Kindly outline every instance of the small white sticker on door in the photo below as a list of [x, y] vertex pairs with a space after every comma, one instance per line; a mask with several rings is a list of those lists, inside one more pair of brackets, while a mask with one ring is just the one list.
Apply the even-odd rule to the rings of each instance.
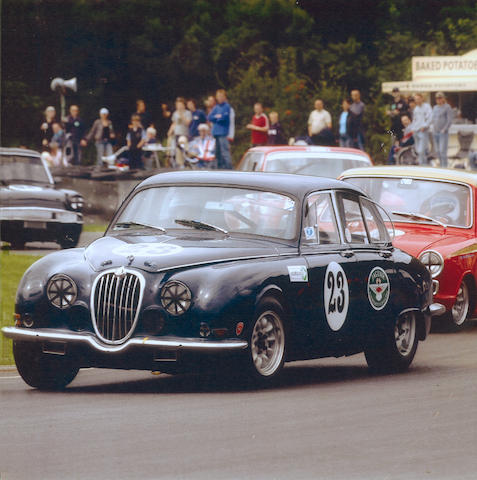
[[299, 265], [301, 266], [288, 266], [288, 270], [290, 281], [291, 282], [308, 282], [308, 274], [307, 267], [303, 265]]
[[341, 266], [335, 262], [331, 262], [328, 266], [325, 274], [324, 285], [324, 305], [327, 322], [333, 331], [338, 331], [343, 325], [346, 319], [349, 305], [349, 291], [347, 278], [345, 273]]

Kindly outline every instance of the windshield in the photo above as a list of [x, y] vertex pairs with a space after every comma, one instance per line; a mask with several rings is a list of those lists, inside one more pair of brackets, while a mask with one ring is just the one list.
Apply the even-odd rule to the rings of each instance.
[[[469, 227], [472, 222], [470, 188], [464, 185], [441, 181], [410, 178], [397, 178], [362, 177], [358, 178], [349, 178], [345, 180], [361, 188], [371, 196], [374, 200], [391, 213], [392, 219], [396, 222], [429, 223], [438, 223], [446, 225], [461, 227]], [[414, 214], [413, 216], [401, 214]]]
[[0, 180], [6, 183], [20, 182], [24, 181], [30, 183], [50, 183], [50, 180], [43, 164], [40, 158], [19, 156], [1, 155], [0, 158]]
[[222, 234], [239, 233], [272, 237], [283, 239], [293, 239], [296, 235], [297, 211], [296, 202], [291, 198], [281, 194], [240, 188], [206, 185], [202, 186], [164, 186], [145, 189], [134, 195], [109, 230], [117, 232], [128, 230], [150, 228], [169, 230], [200, 230], [215, 231]]
[[265, 166], [265, 172], [288, 173], [336, 178], [345, 170], [349, 168], [353, 168], [370, 166], [370, 162], [367, 158], [356, 155], [322, 153], [313, 155], [305, 152], [291, 152], [287, 153], [276, 153], [270, 154], [267, 158]]

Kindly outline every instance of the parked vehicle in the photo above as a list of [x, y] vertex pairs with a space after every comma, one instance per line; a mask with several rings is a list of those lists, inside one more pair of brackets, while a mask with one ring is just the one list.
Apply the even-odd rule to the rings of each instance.
[[336, 178], [345, 170], [352, 168], [372, 166], [372, 161], [367, 153], [357, 149], [351, 148], [295, 145], [291, 146], [278, 146], [256, 147], [250, 148], [243, 156], [236, 170], [284, 173], [288, 173]]
[[405, 370], [413, 360], [419, 341], [425, 339], [430, 329], [431, 313], [441, 306], [432, 303], [432, 286], [430, 272], [416, 259], [393, 247], [377, 205], [349, 183], [315, 177], [237, 172], [186, 171], [165, 173], [148, 178], [135, 188], [117, 212], [104, 236], [85, 248], [55, 252], [36, 262], [25, 274], [18, 288], [15, 314], [16, 326], [3, 328], [4, 335], [13, 339], [13, 350], [18, 371], [28, 385], [40, 388], [63, 387], [73, 380], [80, 367], [107, 367], [176, 373], [193, 369], [207, 372], [225, 365], [265, 384], [279, 375], [285, 361], [354, 354], [364, 351], [370, 368], [394, 371]]
[[26, 242], [35, 241], [55, 241], [64, 248], [69, 248], [77, 245], [82, 230], [83, 218], [81, 213], [84, 202], [83, 198], [77, 191], [62, 189], [56, 189], [53, 179], [47, 165], [38, 152], [24, 149], [0, 148], [0, 239], [10, 243], [13, 248], [23, 248]]
[[462, 328], [476, 311], [477, 250], [476, 245], [477, 230], [476, 213], [476, 199], [477, 175], [463, 171], [425, 167], [376, 167], [372, 169], [355, 169], [344, 172], [342, 178], [348, 182], [363, 189], [377, 202], [389, 211], [397, 229], [394, 244], [403, 250], [420, 259], [428, 268], [432, 275], [435, 300], [446, 306], [448, 323], [454, 329]]

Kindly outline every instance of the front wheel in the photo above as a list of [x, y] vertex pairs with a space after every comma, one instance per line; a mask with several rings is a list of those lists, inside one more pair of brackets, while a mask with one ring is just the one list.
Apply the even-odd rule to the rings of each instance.
[[269, 383], [279, 375], [283, 367], [285, 359], [286, 343], [286, 335], [284, 321], [285, 314], [282, 306], [275, 298], [265, 298], [258, 304], [253, 322], [251, 323], [249, 333], [249, 345], [245, 352], [245, 364], [247, 373], [251, 375], [253, 379], [262, 383]]
[[41, 347], [37, 344], [29, 342], [13, 342], [13, 352], [18, 372], [24, 381], [29, 385], [35, 388], [49, 390], [57, 390], [66, 387], [76, 376], [79, 370], [79, 366], [72, 360], [69, 357], [50, 354], [45, 354], [41, 351]]
[[470, 307], [470, 301], [469, 288], [466, 282], [464, 280], [461, 284], [457, 293], [456, 300], [451, 310], [450, 315], [451, 328], [454, 330], [458, 330], [462, 329], [466, 325], [466, 321], [469, 313]]
[[398, 316], [394, 324], [393, 328], [386, 328], [373, 344], [369, 346], [365, 349], [365, 355], [368, 366], [371, 370], [381, 372], [398, 372], [405, 371], [411, 363], [415, 355], [418, 343], [416, 313], [411, 311]]

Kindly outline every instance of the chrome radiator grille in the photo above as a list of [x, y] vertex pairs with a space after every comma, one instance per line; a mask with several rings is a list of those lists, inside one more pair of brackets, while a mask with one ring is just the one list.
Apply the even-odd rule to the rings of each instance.
[[135, 272], [127, 271], [123, 268], [113, 271], [109, 271], [104, 273], [97, 278], [93, 286], [92, 308], [94, 328], [98, 336], [103, 340], [109, 343], [120, 343], [124, 341], [132, 335], [138, 316], [142, 300], [142, 295], [144, 287], [144, 279]]

